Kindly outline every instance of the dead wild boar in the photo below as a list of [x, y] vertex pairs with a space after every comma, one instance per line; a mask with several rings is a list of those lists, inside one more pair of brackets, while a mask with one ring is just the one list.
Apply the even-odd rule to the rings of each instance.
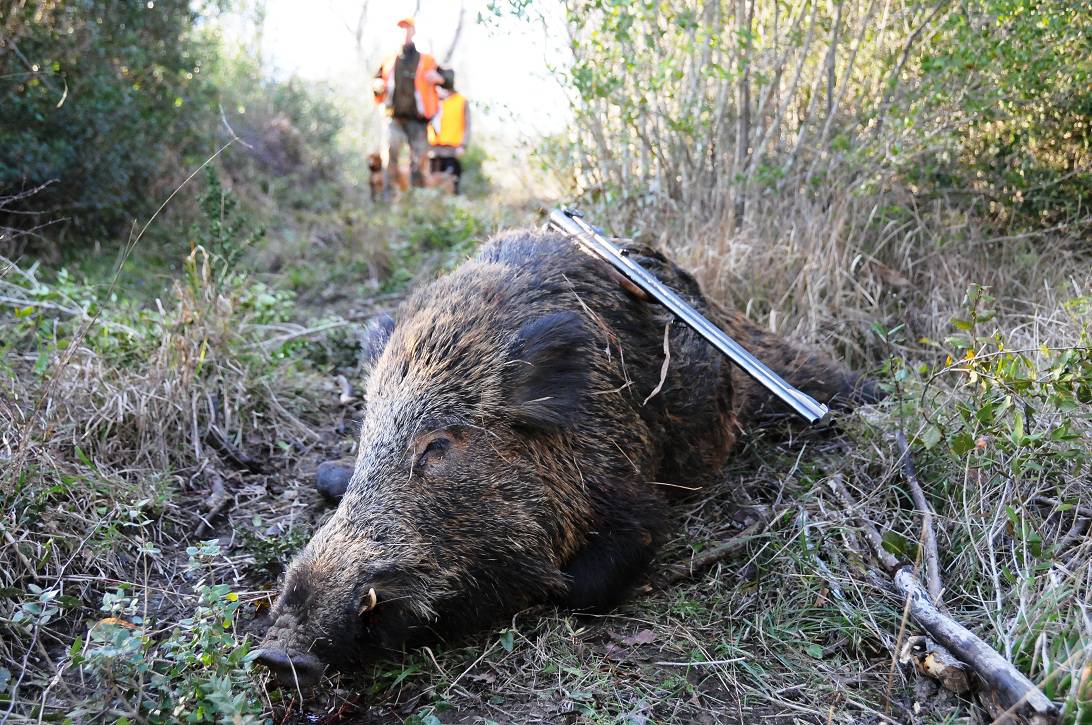
[[[458, 269], [414, 292], [391, 317], [372, 321], [365, 348], [370, 368], [356, 467], [337, 510], [290, 565], [258, 658], [285, 682], [313, 683], [328, 665], [351, 667], [384, 652], [488, 623], [532, 604], [546, 601], [581, 610], [604, 610], [619, 602], [653, 557], [665, 525], [665, 501], [672, 484], [693, 488], [711, 482], [722, 468], [739, 433], [776, 407], [768, 394], [662, 306], [649, 302], [610, 268], [558, 234], [517, 231], [494, 238]], [[692, 276], [649, 248], [635, 248], [635, 258], [794, 385], [826, 403], [873, 397], [869, 384], [825, 357], [806, 352], [709, 302]]]

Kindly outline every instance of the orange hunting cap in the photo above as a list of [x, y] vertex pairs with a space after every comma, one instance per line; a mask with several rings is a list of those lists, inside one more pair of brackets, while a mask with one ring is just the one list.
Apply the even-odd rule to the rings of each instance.
[[413, 17], [406, 17], [399, 20], [397, 26], [401, 28], [411, 28], [415, 27], [415, 21]]

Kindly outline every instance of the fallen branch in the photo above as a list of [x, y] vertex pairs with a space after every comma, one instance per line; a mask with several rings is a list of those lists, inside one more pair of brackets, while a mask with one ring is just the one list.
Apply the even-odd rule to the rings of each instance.
[[205, 503], [206, 512], [194, 533], [195, 538], [200, 539], [208, 534], [211, 529], [211, 522], [225, 510], [233, 498], [228, 492], [223, 477], [212, 468], [208, 468], [206, 474], [209, 480], [211, 492]]
[[[881, 536], [873, 524], [858, 513], [856, 517], [877, 558], [893, 581], [895, 589], [904, 600], [911, 618], [935, 640], [972, 668], [985, 691], [980, 693], [980, 699], [992, 716], [1003, 722], [1025, 722], [1044, 725], [1056, 722], [1058, 714], [1056, 706], [1031, 681], [975, 634], [953, 620], [933, 604], [927, 592], [915, 575], [911, 566], [900, 562], [883, 548]], [[849, 511], [859, 511], [859, 505], [842, 483], [840, 475], [829, 479], [829, 484]]]
[[252, 473], [260, 473], [262, 468], [261, 463], [235, 446], [216, 425], [210, 425], [203, 440], [215, 450], [236, 468], [246, 470]]
[[1085, 532], [1089, 529], [1090, 519], [1079, 512], [1076, 512], [1074, 520], [1067, 533], [1060, 538], [1054, 545], [1054, 551], [1056, 556], [1060, 556], [1066, 552], [1069, 548], [1083, 539]]
[[653, 585], [662, 588], [690, 579], [721, 561], [731, 558], [744, 550], [751, 540], [775, 522], [788, 509], [783, 509], [775, 514], [773, 510], [762, 511], [758, 519], [736, 535], [697, 554], [688, 561], [676, 563], [667, 567], [653, 578]]
[[914, 502], [922, 516], [922, 545], [924, 553], [926, 576], [926, 583], [932, 602], [939, 607], [943, 607], [941, 597], [943, 589], [940, 576], [939, 559], [935, 533], [933, 512], [925, 496], [917, 476], [906, 437], [901, 431], [896, 433], [896, 441], [899, 447], [904, 473]]
[[356, 400], [353, 389], [347, 378], [343, 375], [336, 376], [336, 382], [339, 388], [339, 403], [343, 406], [350, 404]]

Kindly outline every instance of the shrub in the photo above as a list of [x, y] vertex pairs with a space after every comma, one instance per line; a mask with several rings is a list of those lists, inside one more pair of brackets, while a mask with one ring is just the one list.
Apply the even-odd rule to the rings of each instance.
[[81, 2], [17, 3], [0, 20], [0, 167], [0, 195], [10, 194], [55, 181], [32, 199], [6, 212], [37, 211], [30, 225], [63, 217], [91, 233], [114, 229], [120, 223], [147, 210], [156, 198], [169, 159], [179, 160], [192, 151], [212, 152], [206, 131], [215, 120], [210, 87], [202, 73], [210, 49], [194, 40], [190, 31], [197, 17], [187, 0], [163, 0], [153, 4], [88, 0]]
[[[164, 639], [153, 635], [157, 622], [144, 620], [141, 599], [123, 588], [104, 595], [100, 612], [105, 616], [89, 624], [85, 635], [77, 637], [69, 649], [69, 667], [78, 670], [84, 680], [95, 683], [95, 693], [72, 708], [67, 717], [79, 721], [110, 713], [125, 719], [153, 723], [178, 723], [259, 722], [264, 706], [250, 673], [253, 656], [248, 639], [240, 640], [234, 630], [241, 603], [228, 585], [197, 582], [197, 604], [192, 615], [175, 624]], [[187, 548], [190, 574], [198, 574], [220, 555], [219, 543], [209, 540], [198, 547]], [[115, 700], [105, 703], [102, 694], [110, 693]]]

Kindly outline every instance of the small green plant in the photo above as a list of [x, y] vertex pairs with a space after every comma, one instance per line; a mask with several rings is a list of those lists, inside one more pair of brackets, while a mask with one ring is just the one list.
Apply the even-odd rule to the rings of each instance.
[[270, 535], [263, 534], [258, 529], [262, 524], [260, 517], [255, 516], [252, 522], [255, 528], [242, 529], [239, 533], [240, 540], [244, 548], [253, 554], [255, 568], [279, 570], [284, 567], [292, 555], [301, 550], [311, 536], [311, 528], [300, 525], [294, 526], [286, 532]]
[[463, 200], [439, 195], [429, 191], [417, 190], [412, 203], [399, 208], [396, 223], [401, 233], [390, 245], [393, 261], [391, 272], [386, 284], [388, 291], [403, 288], [422, 269], [429, 266], [442, 270], [450, 269], [462, 261], [471, 253], [486, 230], [484, 223]]
[[264, 229], [254, 228], [250, 219], [240, 208], [238, 199], [234, 194], [225, 189], [215, 168], [210, 165], [205, 170], [206, 189], [200, 200], [202, 219], [191, 227], [190, 235], [191, 249], [201, 245], [216, 259], [215, 276], [218, 287], [231, 282], [234, 275], [239, 275], [239, 264], [245, 251], [265, 235]]
[[[961, 376], [960, 395], [928, 417], [929, 422], [917, 439], [928, 450], [945, 440], [951, 454], [961, 460], [970, 455], [972, 465], [980, 466], [997, 461], [1002, 454], [1016, 475], [1033, 466], [1037, 470], [1052, 463], [1068, 468], [1086, 459], [1089, 452], [1076, 428], [1073, 416], [1092, 402], [1092, 341], [1086, 328], [1077, 344], [1060, 348], [1010, 349], [1002, 333], [983, 334], [983, 325], [993, 320], [992, 298], [982, 287], [972, 286], [965, 297], [966, 315], [952, 320], [957, 332], [945, 340], [954, 350], [930, 380], [949, 375]], [[929, 384], [921, 394], [922, 401], [931, 394]]]
[[[241, 607], [238, 597], [227, 584], [209, 584], [199, 579], [197, 590], [198, 603], [191, 616], [178, 622], [164, 639], [156, 638], [154, 625], [143, 617], [143, 602], [126, 585], [104, 595], [100, 610], [105, 616], [90, 624], [85, 635], [77, 638], [70, 647], [71, 664], [96, 685], [96, 691], [68, 714], [76, 721], [102, 713], [106, 704], [116, 716], [152, 723], [257, 722], [263, 710], [251, 672], [253, 656], [248, 639], [240, 639], [233, 630]], [[216, 541], [188, 548], [190, 573], [200, 573], [221, 552]], [[116, 700], [109, 704], [102, 699], [111, 694]]]

